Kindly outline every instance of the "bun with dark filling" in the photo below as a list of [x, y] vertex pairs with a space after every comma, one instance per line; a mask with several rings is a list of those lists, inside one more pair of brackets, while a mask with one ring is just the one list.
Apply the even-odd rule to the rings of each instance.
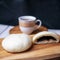
[[45, 31], [41, 32], [40, 32], [36, 34], [33, 38], [33, 43], [38, 44], [42, 44], [51, 43], [55, 43], [59, 42], [59, 37], [56, 33]]

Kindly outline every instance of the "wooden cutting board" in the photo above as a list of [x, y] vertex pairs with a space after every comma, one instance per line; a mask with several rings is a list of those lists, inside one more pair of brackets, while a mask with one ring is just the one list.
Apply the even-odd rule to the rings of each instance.
[[[18, 26], [16, 26], [10, 30], [9, 33], [11, 34], [15, 33], [13, 34], [22, 33]], [[33, 31], [31, 35], [35, 34], [42, 31], [48, 31], [48, 30], [45, 26], [41, 26], [40, 28], [34, 31]]]
[[[34, 45], [30, 49], [24, 52], [21, 53], [9, 53], [2, 48], [1, 44], [3, 39], [0, 39], [0, 60], [9, 60], [9, 59], [13, 59], [16, 60], [19, 59], [20, 60], [20, 59], [22, 60], [23, 59], [23, 60], [41, 60], [41, 59], [51, 59], [51, 58], [60, 57], [60, 43], [53, 43], [53, 44], [41, 44], [41, 45]], [[16, 31], [19, 31], [20, 34], [20, 31], [18, 30], [18, 26], [14, 27], [13, 29], [10, 30], [10, 33], [18, 33]], [[16, 32], [12, 32], [14, 28], [15, 29], [14, 31]], [[17, 29], [17, 30], [16, 29]], [[31, 36], [31, 35], [30, 35]]]
[[1, 43], [3, 39], [0, 39], [0, 60], [4, 60], [15, 59], [21, 59], [26, 60], [24, 59], [29, 60], [30, 59], [31, 60], [44, 59], [49, 59], [57, 57], [60, 57], [60, 43], [49, 44], [41, 45], [43, 44], [39, 45], [34, 45], [28, 50], [24, 52], [20, 53], [14, 53], [16, 54], [12, 53], [9, 53], [2, 48]]

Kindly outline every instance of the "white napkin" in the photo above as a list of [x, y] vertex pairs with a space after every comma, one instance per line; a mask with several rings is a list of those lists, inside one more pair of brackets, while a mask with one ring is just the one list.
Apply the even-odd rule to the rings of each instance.
[[1, 34], [10, 26], [5, 25], [0, 25], [0, 34]]
[[48, 29], [48, 31], [56, 33], [60, 35], [60, 29]]
[[9, 30], [15, 26], [3, 25], [0, 24], [0, 38], [4, 38], [9, 35]]

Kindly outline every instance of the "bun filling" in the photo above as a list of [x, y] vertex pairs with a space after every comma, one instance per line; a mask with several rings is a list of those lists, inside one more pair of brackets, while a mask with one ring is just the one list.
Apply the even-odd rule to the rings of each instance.
[[56, 41], [56, 39], [54, 37], [50, 36], [43, 36], [41, 37], [36, 40], [37, 42], [46, 41], [50, 41], [51, 40]]

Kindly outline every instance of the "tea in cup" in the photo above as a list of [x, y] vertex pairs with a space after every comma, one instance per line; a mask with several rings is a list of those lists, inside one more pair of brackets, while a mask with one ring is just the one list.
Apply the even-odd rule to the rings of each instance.
[[[39, 28], [40, 28], [41, 24], [42, 24], [41, 20], [37, 20], [36, 17], [32, 16], [22, 16], [18, 18], [19, 22], [19, 27], [22, 32], [26, 34], [30, 34], [35, 30]], [[39, 22], [39, 25], [38, 25], [35, 23]]]

